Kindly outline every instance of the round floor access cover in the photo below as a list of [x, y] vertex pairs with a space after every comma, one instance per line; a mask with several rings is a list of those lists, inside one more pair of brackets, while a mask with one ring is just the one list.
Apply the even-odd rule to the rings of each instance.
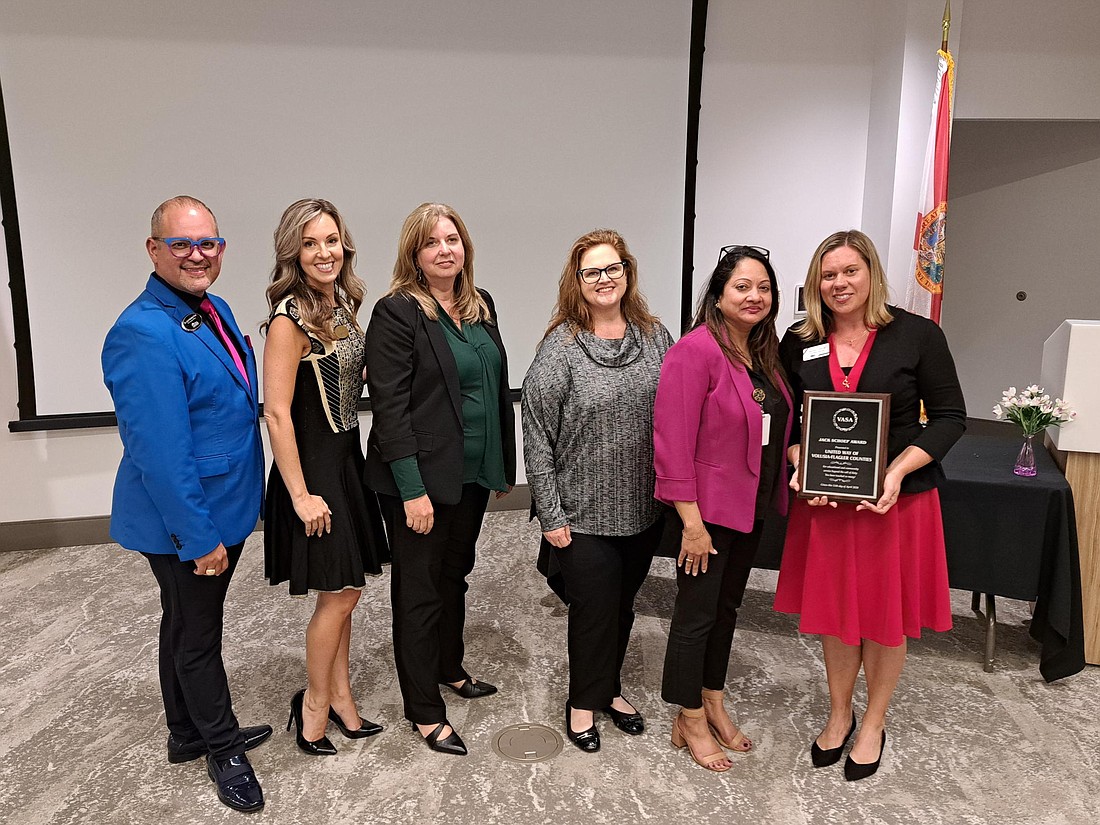
[[508, 726], [497, 733], [492, 742], [493, 750], [501, 756], [514, 761], [529, 763], [547, 760], [559, 754], [563, 747], [562, 737], [554, 730], [542, 724], [522, 723]]

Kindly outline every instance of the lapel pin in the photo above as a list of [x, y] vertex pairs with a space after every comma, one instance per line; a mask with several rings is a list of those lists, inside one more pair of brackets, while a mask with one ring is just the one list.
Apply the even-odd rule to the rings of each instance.
[[182, 329], [188, 332], [194, 332], [198, 330], [202, 323], [200, 316], [196, 313], [191, 313], [182, 319], [180, 324]]

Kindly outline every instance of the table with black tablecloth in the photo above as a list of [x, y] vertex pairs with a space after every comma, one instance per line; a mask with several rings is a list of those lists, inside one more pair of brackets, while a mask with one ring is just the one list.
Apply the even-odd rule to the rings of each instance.
[[[940, 489], [950, 587], [986, 595], [990, 647], [994, 638], [994, 595], [1036, 602], [1029, 634], [1041, 644], [1040, 672], [1048, 682], [1079, 672], [1085, 666], [1078, 545], [1072, 492], [1065, 478], [1043, 446], [1036, 448], [1037, 476], [1030, 478], [1016, 477], [1012, 471], [1022, 440], [1013, 428], [1004, 427], [993, 434], [965, 434], [942, 463], [948, 480]], [[786, 520], [769, 519], [754, 565], [775, 570], [779, 568]]]
[[1084, 668], [1084, 640], [1078, 548], [1073, 496], [1067, 481], [1045, 448], [1040, 445], [1035, 451], [1037, 475], [1029, 478], [1014, 475], [1012, 471], [1022, 440], [1014, 430], [1007, 435], [965, 435], [951, 450], [943, 464], [948, 481], [940, 490], [950, 583], [954, 588], [1036, 602], [1029, 634], [1041, 644], [1040, 671], [1049, 682], [1078, 672]]

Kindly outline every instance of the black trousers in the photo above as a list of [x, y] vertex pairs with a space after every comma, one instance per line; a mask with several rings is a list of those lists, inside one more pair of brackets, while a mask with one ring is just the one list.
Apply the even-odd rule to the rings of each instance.
[[440, 682], [454, 682], [470, 678], [463, 666], [466, 578], [475, 563], [475, 548], [488, 501], [489, 490], [477, 484], [465, 484], [460, 502], [454, 505], [434, 505], [434, 524], [429, 534], [418, 534], [407, 526], [403, 502], [397, 497], [380, 494], [379, 499], [390, 540], [392, 559], [391, 582], [391, 602], [395, 659], [406, 719], [418, 724], [437, 724], [446, 720], [446, 708], [439, 690]]
[[721, 690], [725, 685], [737, 617], [760, 538], [763, 522], [758, 520], [752, 532], [747, 534], [709, 523], [704, 523], [718, 554], [709, 556], [707, 572], [693, 577], [677, 567], [677, 592], [666, 652], [662, 684], [662, 697], [667, 702], [689, 708], [701, 707], [702, 689]]
[[635, 616], [634, 599], [648, 573], [662, 530], [663, 523], [659, 522], [641, 533], [624, 537], [591, 535], [572, 532], [570, 546], [553, 549], [569, 595], [568, 634], [569, 700], [573, 708], [599, 710], [609, 706], [614, 698], [622, 694], [621, 673]]
[[174, 738], [181, 743], [191, 743], [201, 739], [218, 759], [244, 753], [244, 741], [233, 711], [227, 677], [222, 659], [223, 610], [226, 593], [243, 548], [242, 543], [227, 548], [228, 569], [219, 576], [197, 576], [194, 561], [182, 561], [174, 554], [143, 554], [148, 560], [161, 592], [162, 617], [159, 638], [159, 675], [167, 725]]

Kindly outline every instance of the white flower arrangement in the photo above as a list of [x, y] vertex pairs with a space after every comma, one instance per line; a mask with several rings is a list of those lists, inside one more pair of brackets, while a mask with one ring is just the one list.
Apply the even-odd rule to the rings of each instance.
[[1076, 418], [1076, 414], [1063, 399], [1051, 399], [1044, 389], [1032, 384], [1017, 395], [1016, 387], [1010, 387], [1004, 392], [1000, 403], [992, 409], [998, 420], [1009, 420], [1020, 426], [1025, 436], [1037, 435], [1049, 427], [1057, 427]]

